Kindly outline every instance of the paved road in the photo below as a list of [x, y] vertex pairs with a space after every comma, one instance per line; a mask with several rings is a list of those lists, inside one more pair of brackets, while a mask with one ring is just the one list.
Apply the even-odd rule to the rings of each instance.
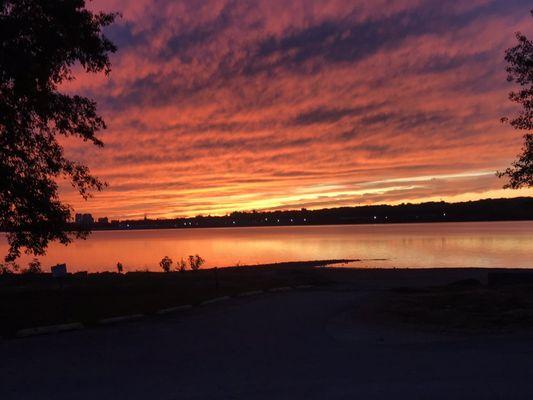
[[247, 299], [239, 299], [190, 311], [179, 315], [111, 327], [0, 342], [0, 399], [316, 399], [533, 399], [533, 340], [526, 338], [509, 340], [501, 337], [485, 339], [437, 337], [407, 332], [398, 332], [351, 322], [346, 313], [365, 300], [366, 291], [331, 289], [269, 294]]

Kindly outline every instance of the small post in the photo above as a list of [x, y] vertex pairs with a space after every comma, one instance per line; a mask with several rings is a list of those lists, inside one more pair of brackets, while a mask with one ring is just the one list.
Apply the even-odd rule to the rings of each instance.
[[215, 273], [215, 277], [216, 289], [218, 295], [219, 287], [220, 287], [219, 280], [218, 268], [216, 267], [214, 269]]
[[65, 296], [64, 287], [64, 280], [67, 275], [67, 269], [66, 264], [58, 264], [51, 267], [52, 277], [56, 279], [59, 284], [59, 290], [61, 295], [62, 311], [64, 322], [67, 318], [67, 304]]

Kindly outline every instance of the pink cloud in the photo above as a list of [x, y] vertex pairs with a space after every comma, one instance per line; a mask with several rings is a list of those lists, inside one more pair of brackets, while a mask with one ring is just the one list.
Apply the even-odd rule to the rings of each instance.
[[[503, 50], [513, 44], [513, 32], [518, 29], [533, 35], [533, 27], [524, 1], [501, 1], [451, 2], [444, 7], [440, 2], [404, 1], [194, 1], [94, 1], [90, 4], [94, 10], [119, 11], [124, 15], [107, 33], [121, 47], [114, 57], [110, 79], [77, 73], [77, 80], [65, 86], [65, 90], [85, 93], [97, 100], [110, 128], [101, 135], [107, 146], [102, 151], [68, 140], [67, 153], [89, 164], [93, 171], [111, 184], [108, 189], [85, 204], [66, 186], [63, 197], [77, 208], [116, 217], [141, 216], [146, 212], [161, 216], [223, 213], [233, 209], [293, 207], [301, 204], [324, 206], [431, 198], [438, 196], [479, 198], [504, 184], [493, 176], [442, 179], [438, 176], [494, 171], [506, 167], [519, 150], [521, 136], [498, 122], [500, 116], [513, 111], [506, 99], [510, 87], [505, 81]], [[369, 182], [421, 176], [437, 176], [436, 181], [376, 192], [363, 193]]]

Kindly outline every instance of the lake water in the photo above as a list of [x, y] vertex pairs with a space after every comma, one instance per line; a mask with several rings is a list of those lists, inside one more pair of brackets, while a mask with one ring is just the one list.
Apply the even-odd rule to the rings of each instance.
[[[95, 271], [114, 270], [117, 262], [122, 262], [126, 270], [148, 269], [159, 270], [158, 262], [166, 254], [174, 260], [185, 258], [190, 254], [198, 254], [206, 260], [205, 267], [321, 259], [355, 258], [364, 260], [351, 265], [358, 267], [378, 267], [389, 268], [400, 267], [417, 268], [440, 267], [533, 267], [533, 221], [517, 222], [492, 222], [362, 225], [270, 227], [218, 228], [120, 231], [94, 231], [88, 240], [78, 240], [66, 247], [55, 243], [51, 246], [47, 255], [40, 258], [46, 271], [50, 265], [66, 262], [70, 271]], [[7, 245], [4, 236], [0, 244], [0, 253], [5, 256]], [[31, 258], [25, 257], [21, 261], [22, 265]]]

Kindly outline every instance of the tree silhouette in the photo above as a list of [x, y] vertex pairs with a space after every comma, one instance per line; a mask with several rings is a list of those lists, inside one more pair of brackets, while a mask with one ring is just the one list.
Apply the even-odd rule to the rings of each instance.
[[[525, 130], [522, 152], [509, 168], [502, 172], [497, 173], [501, 177], [508, 176], [509, 182], [503, 187], [516, 189], [522, 187], [529, 187], [533, 186], [533, 132], [533, 89], [533, 42], [524, 35], [517, 31], [516, 36], [518, 41], [517, 45], [506, 50], [505, 60], [509, 63], [506, 69], [508, 74], [507, 81], [518, 83], [521, 87], [520, 90], [511, 92], [508, 98], [513, 102], [518, 103], [522, 108], [518, 115], [513, 118], [502, 118], [502, 121], [508, 122], [516, 129]], [[533, 9], [531, 13], [533, 17]]]
[[107, 126], [96, 111], [96, 103], [89, 98], [61, 93], [58, 89], [62, 83], [73, 79], [72, 68], [78, 62], [87, 73], [110, 72], [109, 54], [116, 51], [116, 46], [102, 34], [102, 28], [114, 22], [116, 14], [94, 13], [86, 9], [85, 0], [0, 0], [0, 229], [7, 230], [10, 249], [5, 260], [15, 260], [23, 247], [28, 254], [43, 255], [49, 242], [56, 240], [67, 245], [74, 236], [85, 237], [88, 231], [69, 232], [68, 225], [72, 211], [70, 206], [61, 202], [58, 193], [58, 180], [65, 177], [85, 200], [93, 190], [101, 191], [105, 184], [93, 176], [85, 165], [66, 158], [58, 136], [76, 137], [100, 147], [104, 144], [94, 135]]

